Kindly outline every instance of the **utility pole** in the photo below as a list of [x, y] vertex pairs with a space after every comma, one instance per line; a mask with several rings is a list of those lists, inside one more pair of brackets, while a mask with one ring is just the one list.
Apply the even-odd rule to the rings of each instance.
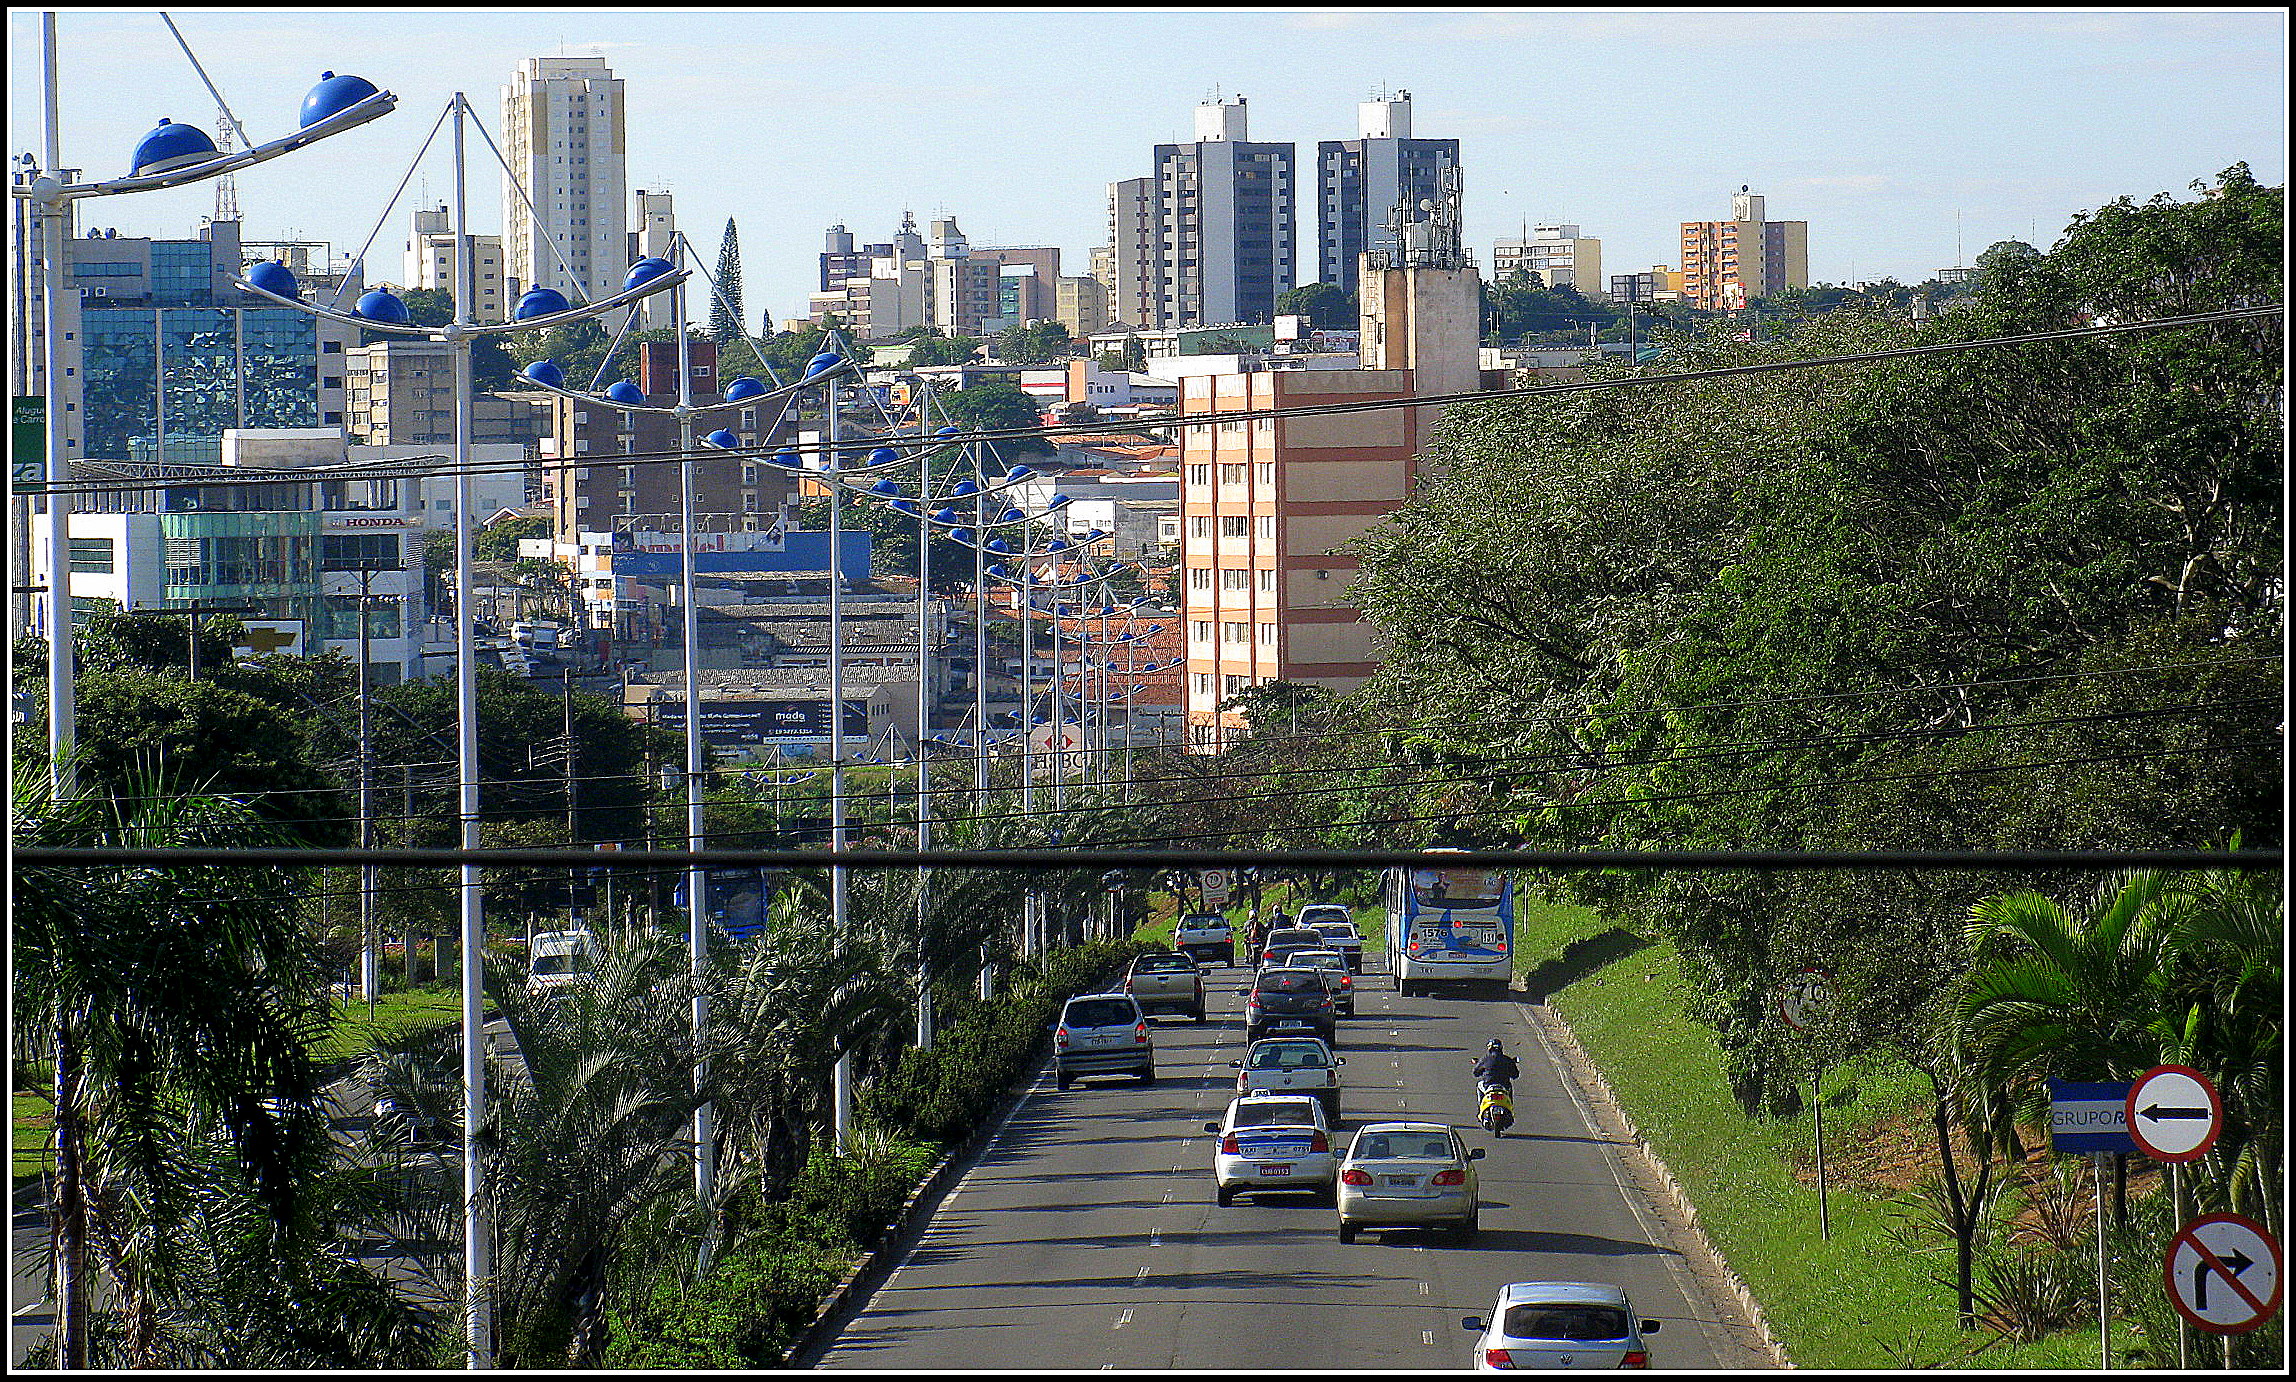
[[[374, 816], [369, 695], [370, 632], [368, 606], [373, 568], [363, 564], [359, 570], [360, 590], [358, 609], [357, 729], [358, 737], [357, 756], [360, 822], [359, 837], [361, 849], [373, 849]], [[362, 864], [360, 872], [361, 986], [372, 1021], [379, 984], [379, 959], [374, 920], [376, 870], [372, 862]], [[196, 647], [196, 619], [193, 642]]]

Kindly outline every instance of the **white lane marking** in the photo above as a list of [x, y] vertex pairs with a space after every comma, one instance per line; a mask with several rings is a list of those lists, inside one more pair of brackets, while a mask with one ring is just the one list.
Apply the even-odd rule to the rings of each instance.
[[1429, 1282], [1422, 1281], [1418, 1283], [1418, 1293], [1424, 1296], [1431, 1294]]
[[1168, 1204], [1172, 1202], [1176, 1192], [1168, 1190], [1163, 1194], [1163, 1202]]
[[1161, 1239], [1160, 1230], [1152, 1232], [1148, 1246], [1153, 1247], [1161, 1247]]
[[1433, 1346], [1435, 1342], [1434, 1331], [1423, 1331], [1422, 1336], [1422, 1341], [1424, 1345]]
[[1134, 1284], [1135, 1286], [1143, 1284], [1148, 1276], [1150, 1269], [1144, 1265], [1139, 1270], [1135, 1278]]
[[1127, 1307], [1122, 1313], [1115, 1323], [1111, 1328], [1121, 1328], [1132, 1320], [1133, 1311]]

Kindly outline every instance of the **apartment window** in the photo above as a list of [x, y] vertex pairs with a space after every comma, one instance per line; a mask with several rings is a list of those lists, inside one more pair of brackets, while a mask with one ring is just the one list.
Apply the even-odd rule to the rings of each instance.
[[1246, 480], [1246, 466], [1242, 463], [1223, 463], [1220, 467], [1221, 484], [1243, 484]]
[[1192, 680], [1193, 690], [1200, 695], [1209, 694], [1212, 686], [1212, 674], [1201, 672], [1193, 673]]
[[1277, 643], [1277, 625], [1273, 623], [1260, 623], [1259, 628], [1259, 642], [1264, 646], [1271, 648], [1275, 647]]
[[1272, 486], [1275, 482], [1275, 463], [1271, 461], [1256, 462], [1257, 482], [1264, 486]]
[[1192, 486], [1208, 486], [1210, 482], [1210, 467], [1208, 463], [1199, 463], [1187, 465], [1187, 483]]
[[1209, 567], [1190, 567], [1188, 574], [1188, 586], [1191, 591], [1209, 591], [1212, 587], [1212, 573]]
[[1189, 520], [1191, 537], [1197, 539], [1206, 539], [1210, 537], [1210, 517], [1203, 515], [1193, 515]]
[[1250, 684], [1248, 676], [1238, 674], [1227, 674], [1222, 679], [1224, 695], [1231, 696], [1238, 694]]
[[1246, 623], [1233, 621], [1222, 621], [1222, 643], [1242, 643], [1248, 640], [1248, 627]]
[[76, 573], [111, 574], [115, 571], [114, 540], [108, 537], [93, 538], [70, 538], [68, 550], [69, 570]]
[[1273, 515], [1259, 515], [1256, 522], [1258, 539], [1272, 541], [1275, 536], [1275, 521]]
[[1245, 592], [1249, 590], [1249, 570], [1242, 568], [1223, 568], [1220, 572], [1220, 590], [1232, 592]]
[[1247, 536], [1248, 517], [1241, 515], [1229, 515], [1220, 517], [1221, 536], [1225, 538], [1239, 538]]
[[1209, 642], [1211, 638], [1211, 621], [1199, 620], [1190, 623], [1192, 641], [1201, 642]]
[[1276, 571], [1271, 568], [1262, 568], [1257, 571], [1258, 583], [1258, 588], [1261, 593], [1273, 594], [1276, 589]]

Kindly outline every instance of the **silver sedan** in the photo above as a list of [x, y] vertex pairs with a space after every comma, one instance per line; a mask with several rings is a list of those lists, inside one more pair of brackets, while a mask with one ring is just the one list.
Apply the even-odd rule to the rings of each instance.
[[1472, 1162], [1484, 1158], [1483, 1149], [1467, 1149], [1450, 1126], [1435, 1123], [1393, 1122], [1368, 1125], [1357, 1133], [1341, 1166], [1338, 1189], [1339, 1241], [1350, 1244], [1362, 1228], [1448, 1227], [1463, 1240], [1471, 1240], [1479, 1225], [1478, 1177]]

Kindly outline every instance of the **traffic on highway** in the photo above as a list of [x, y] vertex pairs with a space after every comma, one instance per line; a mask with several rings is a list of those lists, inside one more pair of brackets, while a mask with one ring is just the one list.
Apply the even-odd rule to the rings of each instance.
[[[1309, 927], [1273, 926], [1230, 967], [1173, 952], [1142, 957], [1105, 992], [1070, 999], [1055, 1036], [1055, 1058], [879, 1288], [811, 1362], [853, 1368], [1508, 1369], [1530, 1367], [1718, 1368], [1761, 1365], [1753, 1345], [1693, 1278], [1523, 1009], [1476, 986], [1426, 984], [1436, 996], [1403, 996], [1381, 946], [1355, 975], [1347, 960], [1365, 949], [1346, 908], [1323, 904]], [[1500, 1136], [1478, 1120], [1494, 1086], [1507, 1090], [1514, 1125]]]

